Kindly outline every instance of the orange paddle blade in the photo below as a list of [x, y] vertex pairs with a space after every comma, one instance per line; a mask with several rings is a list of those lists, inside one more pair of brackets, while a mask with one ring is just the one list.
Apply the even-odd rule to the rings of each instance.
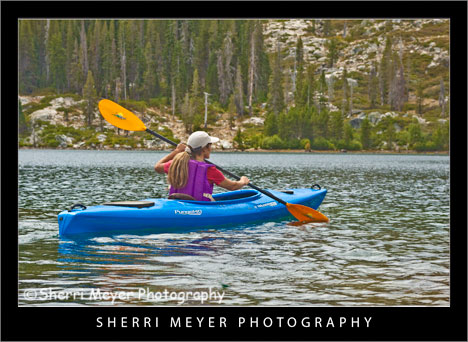
[[302, 222], [329, 222], [329, 220], [326, 216], [312, 208], [302, 205], [296, 204], [286, 203], [286, 206], [290, 213], [297, 219]]
[[118, 128], [130, 131], [145, 131], [146, 128], [143, 122], [134, 114], [128, 110], [114, 102], [106, 99], [102, 99], [98, 104], [99, 110], [103, 116], [105, 120], [114, 126], [118, 127]]

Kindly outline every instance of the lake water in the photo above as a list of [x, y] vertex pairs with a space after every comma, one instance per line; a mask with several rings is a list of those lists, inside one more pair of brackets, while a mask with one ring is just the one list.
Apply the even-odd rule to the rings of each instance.
[[274, 189], [309, 187], [316, 183], [329, 190], [319, 210], [330, 218], [330, 223], [308, 224], [297, 227], [284, 222], [268, 222], [251, 226], [225, 229], [205, 229], [181, 234], [119, 235], [66, 239], [58, 236], [57, 214], [77, 203], [92, 205], [110, 201], [163, 197], [168, 193], [165, 177], [152, 171], [154, 163], [167, 153], [161, 152], [108, 151], [19, 150], [18, 197], [19, 259], [18, 269], [19, 305], [46, 306], [97, 305], [173, 305], [325, 306], [450, 306], [449, 185], [449, 156], [409, 155], [244, 153], [213, 153], [210, 160], [235, 174], [248, 176], [256, 186]]

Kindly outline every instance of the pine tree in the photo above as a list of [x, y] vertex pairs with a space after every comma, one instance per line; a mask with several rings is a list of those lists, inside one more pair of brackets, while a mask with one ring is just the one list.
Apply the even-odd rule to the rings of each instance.
[[143, 75], [143, 84], [142, 89], [144, 98], [148, 100], [152, 97], [155, 97], [159, 87], [156, 66], [155, 58], [153, 56], [153, 51], [151, 41], [148, 41], [146, 44], [144, 53], [145, 59], [145, 69]]
[[255, 88], [255, 81], [257, 77], [258, 67], [258, 56], [257, 45], [255, 39], [255, 33], [258, 28], [258, 24], [255, 23], [251, 34], [250, 43], [249, 69], [248, 72], [248, 102], [249, 114], [252, 115], [252, 107]]
[[330, 38], [325, 44], [325, 46], [328, 50], [327, 56], [328, 60], [328, 67], [332, 69], [334, 65], [337, 60], [338, 56], [338, 46], [336, 38]]
[[394, 126], [394, 123], [392, 119], [388, 120], [386, 129], [385, 134], [386, 141], [388, 150], [392, 150], [393, 148], [393, 144], [395, 140], [396, 134]]
[[66, 85], [66, 73], [65, 69], [66, 63], [66, 53], [62, 43], [62, 35], [60, 31], [56, 31], [58, 32], [52, 34], [49, 40], [48, 53], [49, 63], [49, 78], [52, 86], [56, 88], [58, 92], [64, 92]]
[[361, 133], [360, 138], [363, 149], [369, 149], [371, 146], [371, 128], [369, 120], [366, 118], [362, 121], [361, 126]]
[[445, 92], [444, 83], [443, 79], [441, 79], [440, 84], [439, 101], [439, 105], [441, 108], [441, 116], [444, 117], [445, 117], [445, 109], [446, 105], [445, 96]]
[[45, 23], [44, 47], [45, 55], [44, 53], [45, 76], [46, 81], [46, 85], [49, 86], [50, 74], [50, 58], [49, 51], [48, 47], [49, 47], [50, 27], [50, 19], [47, 19]]
[[272, 136], [278, 133], [278, 120], [277, 117], [279, 116], [272, 112], [271, 112], [267, 114], [264, 124], [264, 132], [265, 136]]
[[309, 65], [307, 69], [307, 73], [306, 78], [307, 76], [306, 83], [305, 96], [306, 97], [305, 101], [307, 109], [312, 108], [313, 101], [315, 89], [314, 71], [315, 71], [313, 66]]
[[220, 96], [220, 103], [225, 106], [233, 89], [233, 69], [231, 64], [234, 51], [231, 34], [229, 31], [224, 40], [222, 48], [218, 53], [217, 66], [218, 76], [218, 80]]
[[83, 88], [83, 96], [86, 103], [85, 110], [87, 122], [86, 120], [87, 126], [91, 126], [94, 118], [94, 111], [96, 107], [97, 103], [97, 95], [93, 75], [91, 70], [89, 70], [88, 73], [86, 82]]
[[280, 49], [278, 43], [277, 48], [277, 52], [274, 58], [273, 71], [270, 78], [269, 92], [268, 103], [268, 109], [276, 115], [278, 115], [283, 110], [285, 106], [283, 94], [283, 84], [282, 65]]
[[209, 21], [197, 21], [199, 24], [199, 30], [198, 34], [195, 39], [194, 54], [194, 63], [195, 67], [199, 70], [199, 75], [200, 83], [203, 88], [206, 88], [206, 81], [208, 65], [209, 57], [209, 30], [208, 32], [209, 25]]
[[345, 66], [342, 76], [343, 90], [342, 109], [342, 116], [344, 117], [349, 111], [349, 87], [348, 83], [347, 70]]
[[[200, 113], [204, 112], [203, 100], [204, 96], [201, 91], [199, 78], [198, 69], [195, 69], [193, 73], [192, 81], [192, 85], [190, 90], [190, 94], [191, 98], [190, 99], [192, 107], [194, 111], [194, 115], [196, 116], [197, 119], [201, 120], [202, 114]], [[203, 122], [204, 120], [204, 113], [203, 115]], [[198, 115], [200, 118], [197, 117]]]
[[89, 68], [88, 57], [88, 52], [87, 37], [86, 33], [84, 20], [81, 20], [80, 42], [80, 63], [82, 67], [82, 71], [83, 79], [87, 77]]
[[380, 97], [381, 101], [381, 105], [388, 104], [389, 102], [388, 100], [390, 91], [390, 87], [392, 80], [393, 73], [392, 70], [392, 45], [391, 38], [387, 37], [386, 43], [381, 60], [380, 64], [379, 75]]
[[330, 133], [330, 137], [336, 141], [342, 140], [343, 136], [344, 126], [344, 122], [343, 117], [340, 112], [335, 112], [331, 114], [331, 119], [329, 123], [330, 125], [329, 131]]
[[400, 68], [396, 73], [395, 77], [393, 78], [391, 90], [391, 109], [394, 110], [401, 111], [406, 100], [406, 82], [404, 76], [404, 72], [402, 64]]
[[119, 79], [120, 69], [120, 60], [118, 44], [118, 36], [116, 33], [116, 21], [111, 20], [109, 24], [108, 37], [108, 42], [110, 42], [110, 53], [108, 57], [108, 67], [107, 69], [108, 73], [107, 77], [109, 85], [110, 90], [109, 97], [112, 95], [117, 102], [120, 96], [117, 91], [120, 83]]
[[420, 125], [418, 122], [413, 122], [408, 126], [409, 138], [409, 142], [410, 146], [413, 146], [418, 143], [422, 142], [423, 138], [423, 137]]
[[237, 66], [236, 70], [235, 91], [234, 101], [236, 109], [237, 114], [238, 114], [243, 117], [244, 111], [244, 97], [243, 86], [241, 70], [240, 63], [238, 63]]
[[95, 82], [96, 91], [100, 92], [101, 88], [101, 75], [102, 69], [101, 67], [102, 63], [101, 40], [102, 39], [101, 34], [101, 21], [96, 19], [93, 23], [94, 27], [92, 34], [89, 38], [90, 43], [89, 44], [89, 66], [91, 71], [92, 71]]
[[369, 74], [369, 80], [368, 91], [370, 106], [371, 109], [376, 107], [377, 101], [377, 93], [379, 82], [377, 76], [377, 69], [374, 61]]
[[349, 122], [348, 122], [344, 124], [344, 137], [345, 145], [349, 147], [353, 139], [353, 129]]
[[422, 83], [421, 79], [418, 79], [416, 86], [417, 107], [417, 113], [419, 114], [423, 114], [423, 106], [424, 96]]
[[294, 68], [292, 74], [292, 91], [295, 95], [296, 100], [297, 82], [300, 82], [296, 79], [302, 77], [298, 75], [302, 74], [303, 65], [303, 45], [301, 37], [299, 37], [297, 41], [295, 49]]
[[26, 94], [30, 93], [39, 86], [39, 77], [40, 73], [39, 60], [39, 54], [35, 42], [35, 34], [32, 21], [28, 20], [20, 20], [19, 23], [18, 60], [18, 72], [19, 92], [22, 94]]
[[29, 130], [22, 108], [22, 105], [20, 100], [18, 98], [18, 131], [19, 135], [21, 135], [27, 133]]
[[319, 80], [319, 84], [318, 86], [319, 92], [318, 97], [319, 95], [318, 102], [318, 110], [319, 114], [326, 106], [327, 100], [326, 102], [325, 94], [327, 87], [326, 79], [325, 74], [325, 70], [322, 70], [321, 75]]
[[268, 93], [269, 81], [269, 77], [271, 73], [270, 64], [268, 55], [265, 50], [264, 38], [263, 33], [263, 26], [260, 20], [254, 35], [255, 43], [257, 47], [256, 49], [258, 57], [258, 71], [255, 80], [254, 95], [255, 101], [260, 102], [266, 101]]
[[331, 104], [334, 98], [334, 77], [332, 73], [326, 80], [328, 88], [328, 100], [329, 104]]
[[65, 66], [66, 74], [66, 90], [71, 92], [72, 88], [71, 82], [72, 78], [72, 68], [74, 48], [75, 37], [74, 32], [74, 28], [76, 21], [72, 20], [67, 21], [65, 38], [66, 44], [65, 42], [66, 58]]
[[240, 126], [237, 131], [236, 135], [233, 140], [234, 140], [235, 146], [237, 149], [241, 149], [242, 152], [245, 148], [244, 142], [244, 138]]
[[303, 43], [301, 38], [299, 37], [297, 41], [295, 55], [295, 74], [294, 99], [295, 105], [303, 108], [306, 107], [307, 97], [306, 90], [307, 92], [306, 83], [304, 72], [304, 58]]

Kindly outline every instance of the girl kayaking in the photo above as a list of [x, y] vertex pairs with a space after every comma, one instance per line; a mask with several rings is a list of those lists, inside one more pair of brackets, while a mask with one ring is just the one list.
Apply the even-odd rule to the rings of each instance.
[[213, 201], [212, 195], [214, 183], [219, 186], [228, 190], [238, 190], [249, 183], [249, 179], [243, 175], [239, 181], [233, 181], [228, 179], [214, 166], [203, 161], [210, 158], [212, 144], [220, 140], [218, 138], [210, 137], [205, 131], [198, 131], [191, 134], [186, 144], [181, 143], [168, 155], [164, 157], [155, 164], [155, 171], [162, 174], [167, 173], [167, 178], [170, 185], [169, 198], [188, 199], [194, 199], [200, 201]]

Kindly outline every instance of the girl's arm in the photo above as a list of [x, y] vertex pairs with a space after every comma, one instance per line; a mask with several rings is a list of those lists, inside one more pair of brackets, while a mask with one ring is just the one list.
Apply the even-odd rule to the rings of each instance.
[[228, 190], [236, 190], [240, 189], [249, 183], [249, 179], [246, 177], [244, 176], [243, 175], [239, 181], [233, 181], [226, 178], [220, 183], [218, 185]]
[[164, 163], [165, 163], [173, 159], [178, 153], [183, 152], [185, 151], [186, 145], [187, 144], [181, 143], [177, 145], [177, 146], [172, 152], [161, 159], [155, 164], [154, 168], [156, 172], [163, 174], [164, 172]]

